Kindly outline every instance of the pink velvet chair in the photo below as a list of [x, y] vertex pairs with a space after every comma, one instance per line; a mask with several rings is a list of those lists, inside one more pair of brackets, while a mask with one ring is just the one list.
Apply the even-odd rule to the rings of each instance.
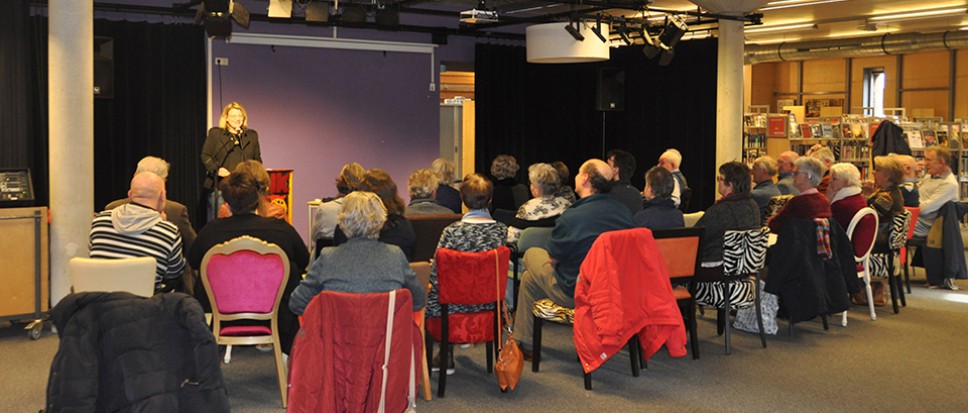
[[[285, 253], [280, 247], [249, 236], [242, 236], [212, 247], [204, 256], [200, 270], [201, 278], [212, 307], [214, 336], [219, 345], [245, 345], [272, 344], [274, 353], [282, 404], [285, 409], [287, 402], [287, 376], [279, 339], [277, 316], [281, 299], [289, 272], [289, 261]], [[239, 320], [268, 321], [270, 325], [242, 325], [222, 326], [223, 322]]]

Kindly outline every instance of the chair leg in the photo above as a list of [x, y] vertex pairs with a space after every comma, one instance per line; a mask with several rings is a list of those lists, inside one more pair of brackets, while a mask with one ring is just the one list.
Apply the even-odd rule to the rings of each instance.
[[829, 329], [827, 315], [821, 315], [821, 317], [823, 328], [826, 331], [830, 330]]
[[[432, 362], [433, 352], [434, 344], [435, 340], [430, 336], [430, 334], [425, 331], [425, 346], [426, 358], [428, 365]], [[433, 373], [428, 370], [428, 377]]]
[[592, 388], [591, 373], [584, 373], [584, 384], [585, 390], [589, 391], [593, 389]]
[[722, 282], [724, 293], [724, 300], [723, 307], [721, 310], [725, 339], [725, 351], [727, 355], [731, 354], [731, 344], [730, 321], [730, 311], [732, 306], [731, 299], [731, 286], [729, 281]]
[[848, 322], [847, 313], [849, 311], [845, 310], [842, 314], [842, 318], [841, 323], [842, 327], [847, 327]]
[[231, 360], [232, 346], [233, 345], [226, 345], [226, 351], [224, 356], [223, 361], [225, 364], [229, 364]]
[[541, 358], [542, 338], [542, 332], [543, 320], [539, 317], [532, 315], [533, 322], [533, 326], [532, 371], [534, 372], [538, 372]]
[[696, 360], [700, 358], [700, 353], [698, 340], [697, 327], [697, 312], [696, 305], [695, 301], [691, 301], [688, 305], [689, 311], [689, 317], [690, 339], [693, 355], [693, 359]]
[[910, 267], [910, 262], [912, 258], [911, 255], [911, 247], [906, 247], [905, 250], [904, 276], [904, 280], [908, 295], [912, 292], [911, 288], [909, 271]]
[[895, 277], [895, 281], [897, 284], [897, 288], [901, 304], [902, 307], [906, 307], [906, 298], [903, 281], [900, 274], [900, 268], [897, 268], [899, 274]]
[[761, 302], [761, 298], [759, 288], [759, 277], [757, 272], [754, 277], [754, 287], [755, 297], [756, 315], [758, 324], [762, 347], [766, 349], [767, 345], [765, 333], [765, 329], [763, 324]]
[[288, 388], [286, 367], [277, 333], [274, 337], [273, 349], [277, 372], [277, 378], [280, 390], [281, 402], [283, 408], [286, 408], [287, 404]]
[[640, 362], [639, 358], [641, 355], [639, 351], [638, 339], [637, 336], [633, 336], [627, 343], [628, 348], [629, 352], [630, 361], [632, 372], [633, 377], [640, 377]]
[[448, 304], [441, 304], [441, 336], [438, 366], [439, 370], [438, 375], [438, 397], [442, 398], [445, 397], [446, 378], [447, 376], [446, 372], [448, 365], [450, 348], [449, 343], [448, 308]]
[[894, 260], [893, 250], [892, 252], [888, 253], [888, 282], [890, 290], [891, 297], [893, 310], [895, 314], [899, 314], [899, 306], [898, 299], [899, 293], [897, 287], [898, 285], [895, 281], [893, 260]]
[[870, 283], [871, 279], [869, 269], [870, 264], [868, 259], [863, 266], [863, 273], [866, 292], [867, 296], [870, 315], [871, 320], [876, 320], [876, 314], [873, 297], [872, 289]]
[[513, 293], [513, 304], [512, 315], [516, 310], [518, 305], [519, 299], [520, 283], [520, 279], [517, 275], [513, 281], [514, 290]]

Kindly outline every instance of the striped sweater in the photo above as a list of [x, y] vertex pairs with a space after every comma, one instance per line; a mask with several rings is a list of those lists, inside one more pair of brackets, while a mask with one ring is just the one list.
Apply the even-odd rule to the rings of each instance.
[[93, 221], [89, 239], [90, 258], [113, 259], [149, 256], [156, 259], [156, 283], [169, 279], [180, 277], [185, 267], [185, 260], [182, 254], [182, 238], [177, 228], [173, 223], [162, 220], [159, 212], [139, 204], [130, 203], [120, 207], [99, 213]]

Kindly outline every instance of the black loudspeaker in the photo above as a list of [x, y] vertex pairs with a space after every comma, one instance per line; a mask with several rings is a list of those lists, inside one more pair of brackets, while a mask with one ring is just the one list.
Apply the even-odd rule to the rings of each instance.
[[625, 73], [624, 69], [614, 68], [600, 68], [598, 73], [597, 90], [596, 109], [600, 111], [619, 111], [624, 110], [625, 102]]
[[213, 13], [227, 13], [229, 10], [229, 0], [203, 0], [203, 5], [206, 12]]
[[96, 98], [113, 98], [114, 92], [114, 73], [113, 50], [113, 37], [94, 36], [94, 94]]

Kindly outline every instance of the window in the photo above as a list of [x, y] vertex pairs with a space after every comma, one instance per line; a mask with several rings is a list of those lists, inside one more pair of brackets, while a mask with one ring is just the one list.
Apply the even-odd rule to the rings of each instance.
[[863, 105], [865, 108], [863, 114], [884, 117], [884, 94], [886, 79], [886, 75], [883, 68], [868, 68], [864, 70], [864, 94]]

